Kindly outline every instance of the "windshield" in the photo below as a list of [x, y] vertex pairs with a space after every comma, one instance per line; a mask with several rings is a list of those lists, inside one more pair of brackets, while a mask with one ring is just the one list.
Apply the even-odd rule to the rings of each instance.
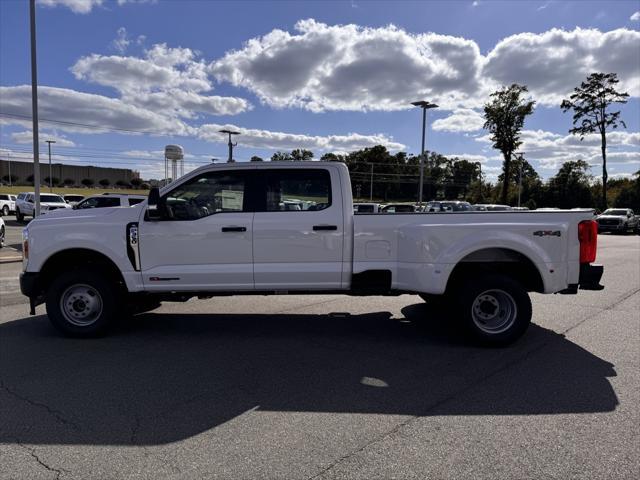
[[40, 200], [41, 202], [54, 203], [65, 203], [63, 199], [60, 196], [56, 195], [40, 195]]
[[623, 209], [608, 209], [602, 214], [605, 215], [623, 216], [627, 215], [627, 211]]

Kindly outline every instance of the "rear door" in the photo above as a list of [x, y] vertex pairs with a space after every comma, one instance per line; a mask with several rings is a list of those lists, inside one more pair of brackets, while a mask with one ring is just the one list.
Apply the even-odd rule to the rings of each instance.
[[[339, 289], [341, 285], [344, 225], [342, 203], [338, 173], [335, 169], [279, 168], [261, 171], [263, 197], [258, 202], [253, 224], [254, 236], [254, 280], [256, 289], [304, 290], [309, 289]], [[294, 210], [290, 205], [299, 205]]]

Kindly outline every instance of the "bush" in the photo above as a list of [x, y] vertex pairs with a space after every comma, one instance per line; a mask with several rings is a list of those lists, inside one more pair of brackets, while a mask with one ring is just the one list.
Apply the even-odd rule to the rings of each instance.
[[81, 184], [87, 187], [91, 187], [94, 185], [95, 181], [93, 179], [87, 178], [85, 178], [81, 180]]
[[34, 181], [34, 175], [30, 175], [28, 176], [27, 176], [26, 180], [28, 184], [33, 185]]
[[110, 185], [110, 180], [105, 178], [106, 179], [102, 179], [98, 182], [101, 186], [106, 188], [107, 187]]
[[142, 181], [140, 178], [132, 178], [130, 183], [131, 183], [132, 186], [136, 188], [140, 187], [143, 182]]
[[16, 183], [19, 179], [20, 178], [16, 175], [12, 175], [4, 175], [1, 179], [8, 183]]
[[50, 182], [50, 178], [48, 175], [44, 180], [47, 185], [49, 185], [49, 183], [55, 186], [60, 184], [60, 179], [56, 177], [51, 177], [51, 182]]
[[142, 183], [140, 186], [141, 189], [148, 190], [151, 188], [149, 184], [147, 183]]
[[120, 187], [123, 188], [129, 187], [130, 185], [129, 183], [123, 180], [119, 180], [117, 181], [116, 181], [115, 185]]
[[63, 184], [66, 186], [71, 186], [75, 185], [75, 180], [71, 178], [66, 178], [63, 180]]

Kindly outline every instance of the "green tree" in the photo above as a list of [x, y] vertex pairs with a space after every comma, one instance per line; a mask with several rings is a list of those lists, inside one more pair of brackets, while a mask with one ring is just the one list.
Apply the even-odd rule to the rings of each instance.
[[607, 208], [607, 184], [608, 176], [606, 162], [606, 132], [610, 129], [616, 129], [620, 124], [626, 129], [626, 125], [620, 117], [620, 111], [607, 111], [613, 103], [625, 104], [629, 95], [625, 92], [618, 92], [615, 87], [619, 82], [616, 73], [591, 73], [579, 87], [574, 88], [574, 92], [569, 98], [562, 101], [561, 107], [563, 111], [573, 110], [573, 128], [568, 131], [572, 134], [579, 135], [582, 141], [587, 134], [599, 133], [601, 138], [602, 172], [602, 194], [601, 205], [603, 209]]
[[29, 174], [26, 178], [27, 183], [33, 185], [34, 183], [34, 176], [32, 173], [30, 176]]
[[616, 198], [614, 204], [615, 207], [626, 208], [632, 208], [635, 214], [640, 214], [640, 169], [634, 173], [635, 179], [625, 181]]
[[261, 162], [264, 160], [261, 157], [253, 155], [250, 159], [251, 162]]
[[116, 186], [123, 188], [129, 187], [130, 185], [129, 183], [124, 180], [117, 180], [115, 183]]
[[508, 87], [503, 87], [499, 90], [491, 94], [491, 101], [484, 105], [484, 111], [485, 123], [483, 128], [489, 131], [493, 147], [501, 151], [504, 159], [503, 166], [504, 178], [507, 180], [502, 183], [501, 203], [507, 203], [508, 188], [511, 177], [510, 167], [513, 154], [521, 144], [520, 135], [526, 117], [533, 113], [535, 102], [524, 98], [528, 90], [526, 86], [515, 84]]
[[81, 180], [81, 184], [88, 188], [93, 186], [95, 183], [95, 181], [93, 179], [89, 178], [85, 178]]
[[63, 180], [63, 184], [66, 186], [71, 186], [75, 184], [75, 180], [71, 178], [66, 178]]
[[588, 163], [582, 160], [565, 162], [561, 167], [555, 176], [549, 179], [546, 190], [547, 191], [546, 200], [547, 205], [561, 208], [590, 207], [593, 205], [593, 199], [590, 187], [590, 181], [592, 177], [589, 173], [590, 167]]
[[293, 159], [289, 153], [285, 152], [277, 151], [272, 155], [271, 160], [272, 161], [276, 162], [277, 161], [292, 161]]
[[143, 182], [140, 178], [137, 177], [133, 177], [130, 182], [133, 187], [135, 188], [139, 188]]
[[108, 187], [110, 184], [111, 183], [109, 179], [104, 178], [104, 179], [99, 180], [98, 184], [104, 188]]
[[60, 179], [56, 177], [51, 177], [47, 176], [44, 178], [45, 184], [49, 185], [51, 179], [51, 184], [55, 186], [59, 184], [60, 184]]
[[307, 161], [311, 160], [314, 156], [313, 152], [309, 150], [303, 149], [296, 149], [291, 151], [291, 156], [294, 161]]

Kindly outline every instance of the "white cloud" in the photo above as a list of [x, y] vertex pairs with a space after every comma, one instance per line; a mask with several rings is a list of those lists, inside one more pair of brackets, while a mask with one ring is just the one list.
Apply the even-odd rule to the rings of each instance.
[[499, 42], [488, 55], [483, 71], [484, 75], [497, 84], [521, 83], [527, 85], [533, 97], [542, 104], [550, 106], [558, 106], [563, 99], [593, 71], [616, 72], [621, 81], [619, 87], [633, 96], [640, 96], [640, 57], [637, 52], [640, 42], [640, 32], [626, 29], [619, 29], [603, 33], [598, 30], [577, 28], [572, 31], [553, 29], [540, 34], [522, 33], [508, 37]]
[[225, 56], [211, 64], [211, 71], [219, 81], [226, 81], [249, 89], [257, 94], [264, 103], [276, 107], [301, 107], [312, 111], [335, 110], [395, 110], [411, 108], [410, 102], [421, 98], [436, 99], [442, 107], [456, 105], [478, 90], [481, 56], [477, 43], [462, 38], [435, 34], [410, 34], [392, 25], [380, 28], [368, 28], [351, 25], [330, 26], [310, 19], [299, 21], [295, 26], [295, 34], [276, 29], [262, 37], [249, 40], [241, 50], [227, 52]]
[[472, 3], [472, 7], [476, 7], [480, 5], [478, 4], [480, 4], [478, 0], [474, 0]]
[[116, 37], [111, 44], [114, 49], [121, 53], [125, 52], [131, 42], [129, 38], [125, 27], [119, 27], [116, 33]]
[[68, 8], [75, 13], [86, 14], [90, 12], [94, 7], [101, 6], [104, 2], [104, 0], [37, 0], [38, 4], [46, 7], [50, 7], [63, 6]]
[[[57, 125], [58, 129], [70, 132], [95, 133], [104, 132], [110, 129], [145, 131], [155, 133], [169, 133], [177, 135], [186, 135], [194, 130], [180, 120], [159, 114], [127, 103], [122, 100], [68, 89], [40, 86], [38, 90], [39, 94], [39, 114], [41, 119], [60, 121], [70, 123]], [[3, 117], [3, 122], [30, 126], [31, 106], [31, 88], [27, 85], [0, 87], [0, 97], [2, 101], [1, 113], [9, 115], [14, 115], [18, 117]], [[94, 125], [105, 129], [89, 128], [74, 124]]]
[[629, 20], [632, 21], [640, 21], [640, 11], [636, 11], [635, 13], [630, 16]]
[[[57, 146], [66, 147], [74, 147], [75, 143], [63, 135], [53, 132], [39, 131], [39, 143], [46, 146], [45, 141], [48, 140], [54, 140]], [[26, 130], [28, 131], [15, 132], [11, 134], [11, 139], [18, 144], [32, 144], [33, 140], [33, 134], [31, 130]]]
[[436, 120], [433, 124], [432, 128], [436, 131], [455, 132], [471, 132], [481, 130], [485, 122], [483, 115], [476, 110], [468, 109], [455, 109], [452, 114], [445, 118]]
[[222, 129], [238, 130], [242, 133], [237, 137], [239, 145], [256, 148], [279, 150], [289, 150], [297, 148], [304, 148], [317, 151], [347, 151], [380, 145], [384, 145], [390, 150], [396, 151], [404, 149], [405, 145], [395, 142], [384, 134], [370, 135], [365, 135], [354, 133], [343, 135], [315, 136], [256, 129], [247, 129], [234, 125], [205, 124], [199, 128], [198, 137], [207, 141], [222, 143], [227, 143], [227, 137], [218, 131]]
[[[560, 134], [542, 130], [523, 130], [521, 135], [522, 143], [520, 150], [524, 152], [527, 160], [538, 162], [542, 169], [557, 169], [563, 162], [579, 159], [585, 160], [593, 166], [601, 165], [600, 136], [595, 134], [586, 136], [582, 142], [578, 136]], [[607, 133], [607, 164], [614, 164], [619, 163], [628, 164], [640, 163], [640, 132], [615, 131]], [[477, 137], [476, 141], [484, 143], [490, 143], [489, 134], [481, 137]]]
[[144, 58], [129, 56], [106, 56], [95, 54], [80, 58], [71, 68], [72, 73], [79, 79], [115, 88], [119, 92], [126, 103], [145, 108], [164, 115], [186, 118], [194, 118], [197, 112], [215, 115], [233, 115], [252, 109], [251, 104], [243, 98], [203, 95], [213, 88], [208, 76], [205, 63], [198, 59], [198, 53], [188, 48], [171, 48], [164, 44], [158, 44], [145, 51]]
[[484, 56], [474, 40], [432, 33], [418, 34], [409, 33], [392, 25], [379, 28], [368, 28], [355, 25], [327, 25], [310, 19], [297, 22], [292, 33], [276, 29], [261, 37], [249, 39], [239, 50], [229, 51], [221, 58], [211, 63], [210, 70], [217, 79], [251, 90], [266, 104], [277, 108], [298, 107], [314, 111], [337, 110], [398, 110], [408, 108], [411, 101], [424, 98], [434, 101], [444, 109], [477, 108], [485, 102], [489, 93], [500, 85], [516, 82], [528, 85], [533, 96], [542, 104], [555, 106], [593, 71], [617, 72], [621, 81], [620, 87], [634, 96], [640, 96], [640, 58], [637, 54], [640, 32], [623, 28], [607, 32], [577, 28], [571, 31], [554, 29], [541, 33], [522, 33], [505, 38]]

